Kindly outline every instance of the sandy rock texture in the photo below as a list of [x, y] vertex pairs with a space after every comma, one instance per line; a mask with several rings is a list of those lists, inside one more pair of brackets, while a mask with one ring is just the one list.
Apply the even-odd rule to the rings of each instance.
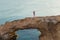
[[16, 34], [15, 32], [19, 30], [30, 29], [38, 29], [41, 33], [40, 37], [39, 35], [39, 40], [60, 40], [60, 16], [59, 15], [57, 16], [53, 16], [39, 17], [27, 17], [23, 19], [11, 21], [12, 22], [7, 22], [3, 25], [0, 26], [0, 40], [16, 40], [17, 35]]

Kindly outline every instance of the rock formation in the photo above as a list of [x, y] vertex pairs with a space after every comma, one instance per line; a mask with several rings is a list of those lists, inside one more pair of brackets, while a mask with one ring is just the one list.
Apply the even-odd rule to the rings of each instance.
[[15, 32], [19, 30], [30, 29], [38, 29], [41, 33], [40, 37], [39, 35], [39, 40], [60, 40], [60, 16], [47, 16], [45, 17], [28, 17], [23, 19], [17, 20], [15, 20], [11, 22], [7, 22], [3, 25], [0, 26], [0, 40], [16, 40], [17, 35], [16, 34]]

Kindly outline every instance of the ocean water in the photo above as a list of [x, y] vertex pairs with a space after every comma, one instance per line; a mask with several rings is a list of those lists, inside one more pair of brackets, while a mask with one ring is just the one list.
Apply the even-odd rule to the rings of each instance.
[[26, 30], [21, 30], [17, 31], [18, 36], [17, 39], [18, 40], [39, 40], [39, 37], [41, 33], [39, 33], [41, 32], [36, 29], [24, 29]]
[[32, 12], [35, 11], [36, 12], [36, 16], [42, 16], [55, 15], [59, 15], [60, 13], [60, 0], [0, 0], [0, 18], [8, 17], [15, 16], [27, 17], [28, 16], [32, 17]]

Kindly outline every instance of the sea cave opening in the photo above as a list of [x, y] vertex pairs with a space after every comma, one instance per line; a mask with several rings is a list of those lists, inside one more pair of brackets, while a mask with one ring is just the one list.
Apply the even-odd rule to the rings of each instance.
[[23, 29], [25, 30], [20, 30], [16, 32], [18, 36], [17, 39], [18, 40], [39, 40], [39, 35], [40, 37], [41, 33], [39, 30], [35, 29]]

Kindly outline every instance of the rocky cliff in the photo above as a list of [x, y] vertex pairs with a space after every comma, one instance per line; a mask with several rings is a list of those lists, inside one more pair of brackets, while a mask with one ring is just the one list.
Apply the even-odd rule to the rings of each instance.
[[39, 40], [60, 40], [60, 16], [48, 16], [44, 17], [28, 17], [23, 19], [11, 21], [12, 22], [7, 22], [3, 25], [0, 26], [0, 40], [16, 40], [17, 35], [16, 34], [15, 32], [19, 30], [29, 29], [33, 28], [31, 29], [38, 29], [41, 33], [40, 37], [39, 35]]

